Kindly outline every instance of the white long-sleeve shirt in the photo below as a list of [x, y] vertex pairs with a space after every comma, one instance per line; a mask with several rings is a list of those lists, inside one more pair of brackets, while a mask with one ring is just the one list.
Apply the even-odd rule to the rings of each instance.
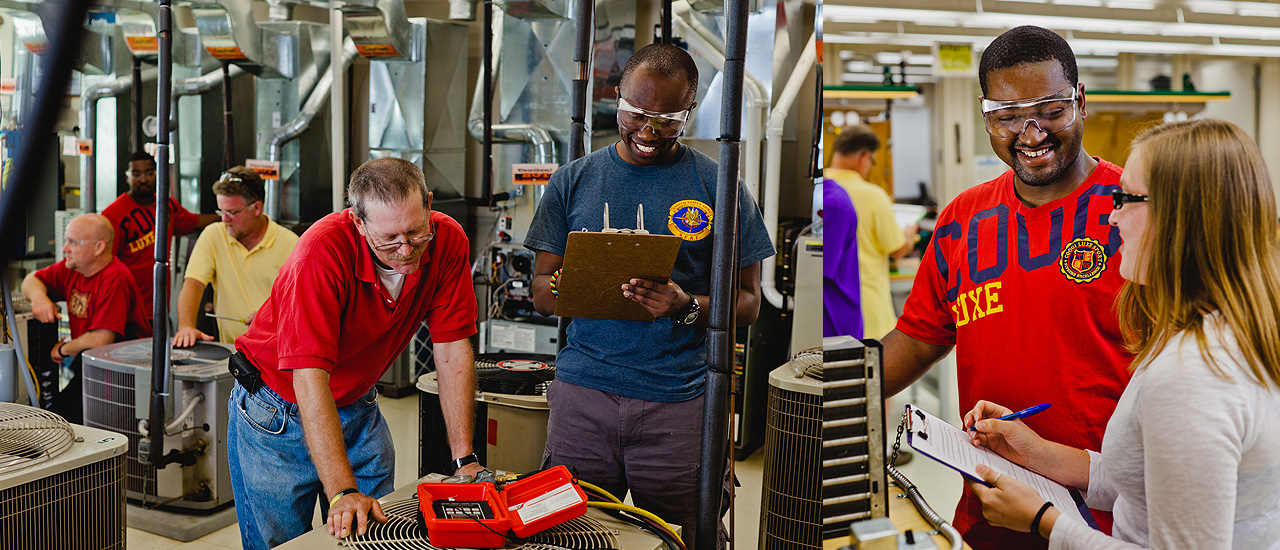
[[1090, 477], [1087, 502], [1091, 508], [1114, 511], [1113, 539], [1063, 515], [1053, 526], [1049, 549], [1246, 549], [1253, 550], [1280, 549], [1280, 390], [1272, 384], [1265, 388], [1250, 379], [1232, 331], [1214, 315], [1206, 317], [1206, 334], [1212, 356], [1230, 377], [1230, 381], [1213, 373], [1202, 357], [1194, 336], [1184, 333], [1171, 338], [1170, 344], [1132, 377], [1108, 424], [1100, 454], [1090, 452]]

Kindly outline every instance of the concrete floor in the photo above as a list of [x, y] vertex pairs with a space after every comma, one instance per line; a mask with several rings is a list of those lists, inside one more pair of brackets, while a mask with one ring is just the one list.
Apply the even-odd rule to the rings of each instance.
[[[402, 485], [417, 479], [418, 403], [418, 395], [413, 394], [397, 399], [380, 396], [380, 407], [390, 426], [397, 451], [396, 486]], [[734, 522], [735, 550], [755, 550], [758, 546], [758, 538], [763, 467], [763, 453], [758, 451], [746, 460], [736, 463], [736, 474], [742, 486], [738, 489]], [[235, 524], [191, 542], [185, 543], [132, 528], [127, 528], [127, 547], [131, 550], [206, 550], [241, 549], [240, 534]], [[320, 526], [318, 513], [313, 525]]]

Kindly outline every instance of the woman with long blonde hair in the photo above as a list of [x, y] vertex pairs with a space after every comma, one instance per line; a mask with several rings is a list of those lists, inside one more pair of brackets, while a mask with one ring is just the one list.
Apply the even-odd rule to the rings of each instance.
[[1012, 411], [995, 404], [980, 401], [964, 419], [974, 429], [973, 442], [1086, 493], [1090, 508], [1114, 511], [1113, 538], [1062, 516], [1027, 485], [981, 466], [980, 471], [992, 487], [971, 483], [991, 524], [1021, 531], [1030, 530], [1048, 538], [1051, 548], [1280, 549], [1280, 238], [1273, 187], [1258, 146], [1240, 128], [1226, 121], [1207, 119], [1167, 124], [1147, 130], [1134, 141], [1109, 220], [1122, 236], [1120, 272], [1127, 282], [1115, 306], [1129, 347], [1134, 353], [1133, 376], [1108, 424], [1100, 453], [1075, 449], [1041, 439], [1020, 421], [994, 420]]

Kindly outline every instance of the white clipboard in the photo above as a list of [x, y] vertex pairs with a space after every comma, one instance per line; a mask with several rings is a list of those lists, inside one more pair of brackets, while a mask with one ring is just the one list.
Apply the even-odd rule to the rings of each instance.
[[1063, 514], [1083, 522], [1095, 529], [1099, 528], [1078, 490], [1063, 485], [1035, 471], [1014, 463], [985, 448], [973, 446], [967, 432], [909, 403], [906, 407], [908, 444], [918, 452], [951, 468], [971, 479], [988, 485], [977, 472], [976, 465], [983, 464], [997, 472], [1028, 484]]

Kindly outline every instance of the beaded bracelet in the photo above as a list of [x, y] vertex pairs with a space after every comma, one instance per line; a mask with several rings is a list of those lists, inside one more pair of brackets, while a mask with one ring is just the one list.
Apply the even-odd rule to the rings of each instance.
[[550, 284], [550, 288], [551, 292], [554, 296], [558, 295], [558, 287], [557, 289], [558, 280], [561, 274], [562, 269], [558, 269], [552, 273]]

